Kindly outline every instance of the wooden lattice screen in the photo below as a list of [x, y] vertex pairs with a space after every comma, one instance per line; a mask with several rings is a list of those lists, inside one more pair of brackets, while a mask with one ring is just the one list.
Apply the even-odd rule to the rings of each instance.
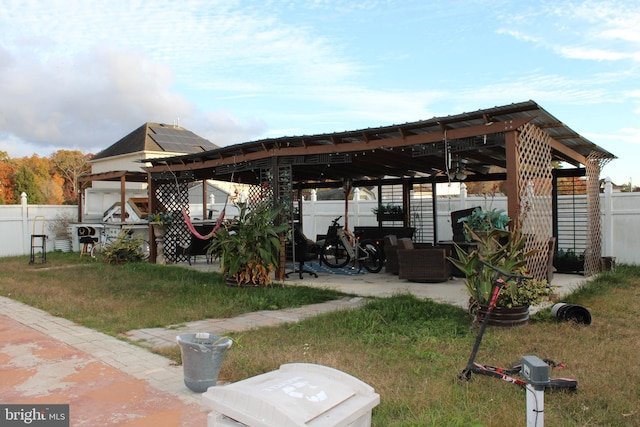
[[552, 196], [553, 180], [551, 166], [551, 153], [550, 136], [537, 126], [527, 123], [521, 129], [518, 140], [518, 174], [519, 202], [518, 223], [521, 227], [523, 233], [527, 236], [526, 245], [526, 251], [535, 250], [535, 252], [527, 261], [529, 271], [532, 276], [541, 280], [547, 278], [550, 253], [549, 246], [552, 235], [552, 216], [553, 210]]
[[160, 211], [171, 212], [174, 220], [167, 228], [164, 243], [164, 252], [165, 258], [168, 263], [173, 263], [187, 260], [184, 250], [177, 250], [178, 246], [185, 248], [189, 246], [191, 241], [191, 233], [183, 219], [181, 212], [183, 208], [189, 210], [188, 185], [187, 181], [176, 181], [163, 182], [159, 183], [156, 188], [154, 193], [156, 210]]
[[587, 241], [584, 260], [584, 276], [590, 276], [597, 273], [601, 270], [602, 226], [601, 221], [599, 176], [601, 169], [612, 159], [604, 157], [601, 153], [592, 151], [587, 158], [586, 170], [587, 188], [587, 206], [588, 224]]

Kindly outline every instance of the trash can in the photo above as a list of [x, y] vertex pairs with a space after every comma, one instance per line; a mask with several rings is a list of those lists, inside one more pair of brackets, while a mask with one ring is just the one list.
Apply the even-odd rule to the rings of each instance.
[[210, 387], [216, 385], [218, 377], [225, 354], [232, 344], [232, 340], [228, 338], [214, 335], [207, 333], [193, 333], [191, 334], [181, 334], [176, 338], [181, 351], [185, 385], [193, 391], [201, 393], [205, 392]]
[[379, 404], [380, 398], [373, 388], [356, 378], [339, 370], [320, 365], [301, 363], [284, 364], [277, 370], [220, 387], [210, 388], [203, 396], [203, 403], [212, 410], [208, 417], [208, 427], [300, 427], [304, 426], [325, 427], [370, 427], [372, 408]]

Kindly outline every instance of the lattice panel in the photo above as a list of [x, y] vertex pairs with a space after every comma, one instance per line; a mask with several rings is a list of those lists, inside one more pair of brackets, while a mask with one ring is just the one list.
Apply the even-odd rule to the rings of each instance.
[[537, 126], [530, 124], [525, 124], [521, 130], [518, 141], [518, 168], [519, 210], [517, 222], [521, 227], [522, 231], [527, 237], [526, 250], [537, 250], [528, 260], [528, 268], [531, 275], [540, 280], [547, 279], [549, 255], [549, 240], [552, 235], [552, 216], [553, 212], [552, 197], [553, 180], [551, 166], [551, 153], [550, 136]]
[[191, 241], [191, 233], [183, 219], [181, 211], [183, 208], [189, 211], [188, 186], [186, 181], [180, 182], [175, 182], [159, 183], [154, 194], [158, 211], [172, 212], [173, 222], [167, 228], [164, 244], [164, 252], [165, 258], [168, 263], [173, 263], [188, 260], [183, 251], [177, 251], [178, 245], [184, 248], [188, 247]]
[[588, 223], [587, 242], [584, 260], [584, 276], [590, 276], [597, 273], [601, 270], [602, 228], [601, 218], [599, 178], [601, 169], [612, 159], [604, 157], [601, 153], [592, 151], [587, 158], [586, 170], [587, 188], [587, 207]]

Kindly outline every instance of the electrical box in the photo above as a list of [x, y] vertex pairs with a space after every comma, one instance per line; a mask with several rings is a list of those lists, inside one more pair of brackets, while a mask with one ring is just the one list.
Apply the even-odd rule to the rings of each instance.
[[214, 411], [209, 414], [208, 427], [227, 427], [238, 426], [261, 427], [370, 427], [372, 409], [380, 402], [380, 397], [370, 386], [354, 377], [338, 370], [320, 365], [301, 363], [284, 364], [277, 370], [224, 386], [211, 387], [203, 396], [203, 403]]
[[527, 382], [535, 387], [548, 385], [550, 381], [548, 364], [538, 357], [536, 356], [523, 356], [521, 363], [521, 375], [525, 378]]

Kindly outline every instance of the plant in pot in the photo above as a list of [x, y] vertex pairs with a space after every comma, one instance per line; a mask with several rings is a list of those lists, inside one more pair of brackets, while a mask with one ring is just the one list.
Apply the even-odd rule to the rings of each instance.
[[[518, 230], [507, 230], [495, 228], [489, 229], [485, 233], [479, 234], [472, 230], [469, 225], [465, 224], [466, 231], [477, 246], [468, 252], [455, 244], [457, 258], [449, 257], [450, 261], [465, 274], [465, 284], [470, 297], [469, 307], [471, 312], [476, 314], [476, 321], [486, 314], [492, 290], [495, 283], [495, 271], [479, 262], [482, 261], [505, 272], [527, 276], [526, 260], [535, 250], [525, 252], [526, 237]], [[495, 308], [488, 324], [510, 326], [527, 323], [529, 314], [529, 307], [540, 303], [551, 295], [552, 290], [547, 281], [533, 278], [524, 280], [519, 285], [516, 280], [509, 280], [499, 294]]]
[[566, 250], [560, 248], [554, 255], [553, 264], [557, 272], [562, 273], [572, 273], [584, 271], [584, 252], [577, 253], [574, 249], [570, 249]]
[[[495, 230], [507, 230], [510, 219], [506, 214], [504, 210], [494, 208], [490, 210], [484, 210], [480, 208], [475, 208], [470, 215], [462, 217], [458, 221], [458, 223], [466, 224], [470, 230], [474, 231], [476, 234], [480, 234]], [[465, 226], [464, 231], [467, 241], [472, 241], [472, 237]]]
[[54, 236], [54, 249], [64, 252], [71, 252], [71, 245], [72, 233], [70, 225], [76, 220], [75, 215], [68, 213], [59, 213], [48, 225], [49, 230]]
[[376, 207], [371, 210], [376, 216], [379, 221], [388, 221], [403, 220], [403, 210], [402, 206], [390, 203], [385, 204], [380, 204]]
[[226, 222], [217, 230], [207, 251], [208, 256], [220, 259], [221, 270], [229, 282], [234, 282], [241, 286], [265, 286], [271, 282], [271, 273], [278, 264], [281, 249], [280, 234], [286, 232], [289, 228], [287, 223], [277, 224], [282, 208], [273, 208], [269, 199], [265, 199], [252, 205], [248, 203], [238, 203], [239, 214]]
[[147, 220], [152, 226], [154, 230], [154, 235], [157, 237], [164, 237], [164, 232], [166, 231], [166, 227], [173, 222], [173, 213], [171, 212], [158, 211], [148, 215]]

